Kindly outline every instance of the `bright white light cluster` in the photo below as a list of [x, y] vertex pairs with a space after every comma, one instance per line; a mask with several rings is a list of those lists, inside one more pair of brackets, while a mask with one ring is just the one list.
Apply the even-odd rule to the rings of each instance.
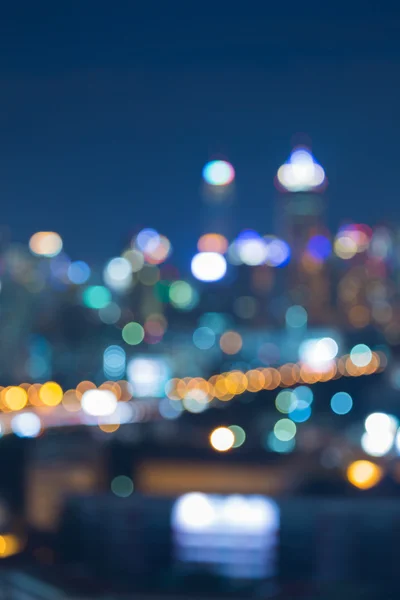
[[244, 230], [231, 245], [228, 251], [228, 259], [231, 263], [236, 265], [245, 264], [249, 266], [256, 266], [264, 264], [273, 267], [279, 267], [284, 265], [290, 260], [290, 248], [286, 242], [274, 236], [260, 236], [257, 232], [250, 230]]
[[[174, 555], [180, 560], [187, 563], [207, 563], [221, 574], [236, 578], [263, 578], [273, 576], [276, 570], [277, 533], [279, 532], [280, 518], [279, 508], [271, 499], [259, 496], [243, 496], [239, 495], [223, 496], [194, 493], [182, 495], [175, 503], [172, 513], [172, 527], [174, 534]], [[243, 560], [243, 548], [246, 548], [246, 560]]]
[[104, 270], [103, 276], [105, 284], [115, 291], [125, 291], [132, 285], [132, 265], [126, 258], [120, 257], [115, 257], [108, 262]]
[[361, 446], [366, 453], [372, 456], [378, 457], [386, 455], [392, 448], [395, 440], [396, 433], [398, 426], [398, 421], [394, 416], [383, 413], [372, 413], [365, 419], [365, 432], [362, 436], [361, 441]]
[[83, 394], [81, 402], [83, 411], [90, 416], [103, 417], [109, 416], [113, 414], [117, 407], [117, 398], [110, 390], [90, 389]]
[[313, 369], [321, 371], [325, 371], [330, 369], [333, 361], [338, 353], [338, 344], [333, 338], [327, 337], [317, 339], [309, 339], [302, 342], [299, 348], [299, 357], [301, 361], [305, 363]]
[[132, 392], [135, 397], [160, 397], [164, 396], [165, 386], [170, 376], [170, 369], [165, 357], [156, 357], [138, 356], [133, 358], [128, 362], [127, 369], [128, 379], [132, 387]]
[[216, 252], [199, 252], [193, 258], [191, 264], [191, 270], [194, 277], [200, 281], [209, 282], [219, 281], [225, 276], [227, 268], [227, 264], [224, 256]]
[[297, 148], [292, 153], [289, 158], [288, 162], [281, 166], [278, 171], [277, 176], [279, 182], [287, 191], [292, 192], [307, 191], [315, 189], [321, 186], [325, 179], [325, 174], [323, 168], [317, 163], [309, 150], [305, 148]]

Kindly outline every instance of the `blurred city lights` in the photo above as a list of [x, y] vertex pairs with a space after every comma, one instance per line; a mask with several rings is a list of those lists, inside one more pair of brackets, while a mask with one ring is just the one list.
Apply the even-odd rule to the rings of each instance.
[[196, 302], [196, 293], [192, 286], [188, 283], [184, 281], [176, 281], [172, 283], [169, 289], [169, 297], [172, 305], [176, 308], [183, 310], [191, 310], [195, 306]]
[[326, 237], [322, 235], [315, 235], [308, 240], [307, 247], [307, 251], [315, 260], [319, 260], [323, 261], [329, 257], [332, 251], [332, 246], [330, 240]]
[[89, 308], [94, 309], [101, 309], [106, 307], [111, 301], [111, 293], [106, 287], [102, 286], [89, 286], [84, 290], [83, 295], [83, 301], [85, 305]]
[[125, 258], [117, 257], [110, 260], [105, 267], [103, 274], [104, 281], [108, 287], [116, 291], [125, 291], [132, 285], [132, 264]]
[[138, 323], [134, 322], [130, 322], [123, 327], [122, 332], [122, 337], [125, 342], [130, 345], [138, 345], [143, 341], [144, 337], [144, 328]]
[[358, 344], [352, 348], [350, 354], [351, 362], [358, 367], [365, 367], [371, 362], [372, 356], [372, 352], [368, 346], [364, 344]]
[[295, 148], [290, 156], [288, 162], [281, 166], [278, 171], [277, 176], [279, 182], [281, 186], [290, 192], [295, 192], [312, 190], [320, 187], [324, 182], [325, 178], [325, 174], [323, 169], [315, 160], [310, 151], [306, 148]]
[[11, 426], [13, 433], [19, 437], [24, 438], [22, 437], [32, 438], [37, 437], [41, 432], [42, 425], [39, 417], [35, 413], [31, 412], [23, 412], [25, 413], [18, 414], [13, 417], [11, 421]]
[[63, 395], [63, 391], [60, 385], [55, 382], [47, 382], [40, 388], [39, 393], [39, 397], [43, 404], [47, 406], [56, 406], [61, 403]]
[[57, 256], [61, 252], [63, 245], [62, 240], [58, 233], [52, 232], [37, 232], [30, 238], [29, 245], [30, 249], [32, 253], [38, 256], [51, 257]]
[[207, 350], [213, 347], [215, 343], [216, 339], [215, 333], [211, 328], [207, 327], [199, 327], [194, 331], [193, 336], [193, 342], [197, 348], [203, 350]]
[[246, 439], [246, 434], [243, 428], [239, 426], [235, 425], [232, 425], [227, 428], [234, 434], [234, 438], [235, 440], [233, 446], [233, 448], [237, 448], [242, 446], [244, 443]]
[[237, 254], [241, 262], [250, 266], [262, 265], [267, 260], [269, 249], [268, 245], [265, 239], [255, 232], [248, 230], [241, 233], [237, 238], [235, 243], [236, 245]]
[[350, 464], [347, 470], [347, 477], [350, 483], [359, 489], [366, 490], [376, 486], [381, 480], [383, 476], [382, 468], [377, 465], [376, 464], [366, 460], [359, 460]]
[[288, 440], [282, 440], [277, 437], [274, 432], [270, 432], [267, 439], [267, 448], [271, 451], [284, 454], [289, 453], [293, 451], [295, 447], [295, 438], [293, 437]]
[[275, 404], [277, 409], [281, 412], [287, 414], [296, 408], [298, 402], [296, 397], [292, 390], [286, 390], [286, 389], [279, 392], [275, 400]]
[[226, 260], [221, 254], [214, 252], [200, 252], [193, 257], [191, 264], [191, 270], [194, 277], [200, 281], [209, 282], [213, 282], [221, 280], [225, 276], [227, 268]]
[[112, 415], [115, 411], [117, 407], [117, 399], [114, 393], [108, 390], [90, 389], [83, 393], [81, 401], [82, 408], [86, 414], [99, 417], [108, 416]]
[[285, 418], [279, 420], [274, 427], [274, 433], [277, 439], [281, 441], [286, 442], [292, 439], [296, 434], [297, 429], [295, 423], [290, 419]]
[[296, 423], [301, 423], [307, 421], [311, 416], [312, 410], [311, 405], [306, 402], [302, 400], [298, 400], [296, 405], [291, 411], [290, 409], [289, 415], [290, 419]]
[[352, 398], [348, 393], [344, 392], [337, 392], [332, 396], [331, 401], [331, 408], [333, 412], [339, 415], [344, 415], [350, 412], [353, 406], [353, 402]]
[[170, 370], [167, 361], [162, 357], [153, 357], [134, 357], [128, 362], [127, 369], [128, 379], [132, 386], [133, 397], [163, 397], [166, 384], [170, 376]]
[[290, 258], [290, 248], [288, 244], [283, 240], [276, 238], [273, 236], [263, 236], [267, 243], [267, 257], [264, 263], [272, 267], [283, 267], [289, 262]]
[[313, 401], [313, 391], [307, 386], [299, 386], [293, 390], [293, 394], [297, 400], [302, 402], [306, 404], [307, 405], [311, 405]]
[[288, 327], [296, 328], [300, 328], [306, 326], [308, 317], [307, 312], [303, 306], [295, 305], [288, 308], [286, 312], [286, 323]]
[[201, 236], [198, 241], [197, 246], [199, 252], [215, 252], [220, 254], [224, 254], [228, 248], [228, 241], [226, 237], [220, 234], [214, 233], [209, 233]]
[[367, 432], [372, 436], [379, 435], [388, 432], [394, 434], [397, 428], [398, 424], [397, 419], [391, 415], [384, 413], [380, 413], [376, 412], [371, 414], [366, 418], [365, 423], [365, 428]]
[[235, 176], [235, 172], [233, 166], [229, 162], [221, 160], [214, 160], [207, 163], [203, 169], [203, 178], [207, 184], [214, 186], [222, 186], [229, 185], [234, 180]]
[[121, 310], [119, 306], [115, 302], [111, 302], [99, 310], [99, 317], [102, 322], [106, 324], [116, 324], [119, 320], [121, 316]]
[[128, 477], [123, 475], [119, 475], [112, 480], [111, 485], [111, 489], [113, 494], [121, 498], [127, 498], [132, 494], [134, 490], [134, 486], [132, 480]]
[[243, 343], [242, 336], [241, 338], [240, 334], [234, 331], [227, 331], [221, 336], [220, 341], [220, 346], [222, 351], [226, 354], [237, 354], [241, 350]]
[[91, 270], [89, 266], [83, 261], [75, 261], [70, 264], [67, 272], [69, 280], [74, 284], [79, 285], [85, 283], [89, 279], [91, 274]]
[[362, 436], [361, 441], [361, 445], [364, 451], [371, 456], [378, 457], [384, 456], [392, 449], [394, 442], [394, 435], [389, 431], [381, 431], [383, 432], [372, 434], [365, 432]]
[[103, 368], [105, 376], [114, 379], [118, 379], [124, 376], [126, 365], [126, 354], [122, 347], [115, 345], [113, 345], [106, 348], [103, 355]]
[[337, 356], [338, 350], [338, 344], [334, 339], [328, 337], [324, 338], [306, 340], [299, 346], [299, 358], [313, 368], [322, 370], [329, 369], [332, 360]]
[[28, 395], [26, 391], [20, 387], [12, 386], [5, 391], [4, 398], [4, 402], [9, 409], [13, 411], [17, 411], [23, 409], [26, 405], [28, 401]]
[[151, 228], [147, 228], [140, 231], [136, 237], [135, 244], [138, 249], [143, 253], [145, 253], [149, 250], [156, 247], [159, 243], [160, 237], [157, 231]]
[[219, 427], [213, 431], [210, 436], [210, 443], [212, 447], [216, 450], [220, 452], [224, 452], [229, 450], [234, 447], [235, 441], [235, 436], [233, 432], [229, 428], [225, 427]]

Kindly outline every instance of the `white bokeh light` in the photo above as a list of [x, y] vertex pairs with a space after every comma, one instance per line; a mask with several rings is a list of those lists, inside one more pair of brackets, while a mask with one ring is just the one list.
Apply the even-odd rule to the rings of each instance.
[[333, 338], [325, 337], [325, 338], [306, 340], [302, 342], [299, 348], [299, 356], [300, 360], [310, 366], [311, 368], [324, 371], [330, 368], [334, 359], [338, 353], [338, 344]]
[[36, 437], [40, 434], [41, 430], [41, 421], [39, 417], [35, 414], [31, 412], [25, 412], [14, 416], [11, 421], [11, 428], [14, 434], [19, 437], [23, 437], [32, 438]]
[[234, 180], [235, 176], [235, 172], [233, 166], [229, 162], [221, 160], [215, 160], [207, 163], [203, 170], [203, 177], [207, 184], [214, 186], [222, 186], [229, 185]]
[[287, 191], [294, 192], [311, 190], [317, 188], [322, 185], [325, 179], [325, 174], [323, 168], [315, 161], [313, 156], [309, 150], [305, 148], [300, 148], [294, 150], [289, 158], [288, 162], [281, 166], [278, 171], [277, 176], [279, 182]]
[[110, 390], [90, 389], [83, 394], [81, 402], [82, 408], [85, 413], [91, 416], [109, 416], [113, 414], [117, 407], [117, 398]]
[[125, 258], [121, 257], [117, 257], [110, 260], [105, 267], [103, 277], [107, 286], [116, 291], [122, 291], [128, 289], [132, 283], [132, 264]]
[[220, 280], [226, 275], [227, 265], [225, 258], [221, 254], [214, 252], [200, 252], [193, 257], [191, 264], [191, 270], [194, 277], [201, 281], [208, 282], [212, 282]]

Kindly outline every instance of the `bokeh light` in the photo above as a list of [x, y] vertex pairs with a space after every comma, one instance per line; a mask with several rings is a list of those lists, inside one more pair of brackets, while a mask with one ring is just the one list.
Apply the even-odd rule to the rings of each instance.
[[295, 423], [289, 419], [286, 418], [278, 420], [274, 427], [274, 433], [277, 439], [282, 440], [280, 441], [286, 442], [292, 439], [296, 434], [297, 429]]
[[308, 317], [306, 309], [303, 306], [295, 305], [288, 308], [286, 312], [285, 318], [287, 326], [293, 328], [299, 328], [307, 326], [307, 321]]
[[25, 413], [18, 414], [13, 417], [11, 421], [11, 428], [14, 434], [22, 438], [34, 438], [40, 435], [42, 427], [41, 421], [39, 417], [35, 413], [29, 412], [23, 412]]
[[214, 160], [207, 163], [203, 169], [203, 178], [207, 184], [214, 186], [224, 186], [228, 185], [233, 182], [235, 176], [235, 172], [233, 166], [229, 162], [221, 160]]
[[211, 328], [207, 327], [199, 327], [194, 331], [193, 336], [193, 342], [196, 347], [202, 350], [207, 350], [213, 347], [216, 340], [216, 336], [214, 332]]
[[352, 398], [348, 393], [344, 392], [336, 392], [332, 397], [330, 402], [332, 411], [338, 415], [344, 415], [350, 412], [353, 406], [353, 402]]
[[132, 285], [132, 264], [125, 258], [117, 257], [110, 260], [105, 267], [103, 274], [104, 281], [108, 287], [116, 291], [125, 291]]
[[111, 489], [113, 494], [121, 498], [126, 498], [133, 494], [134, 488], [133, 481], [128, 477], [124, 475], [119, 475], [114, 478], [111, 483]]
[[310, 151], [306, 148], [295, 148], [291, 154], [287, 163], [281, 166], [278, 171], [277, 176], [280, 185], [289, 192], [307, 191], [319, 188], [324, 182], [325, 178], [325, 174], [323, 169], [315, 160]]
[[169, 291], [169, 298], [172, 305], [176, 308], [182, 310], [191, 310], [197, 303], [198, 297], [193, 287], [187, 282], [178, 280], [171, 284]]
[[377, 485], [382, 480], [383, 476], [382, 468], [377, 465], [376, 464], [366, 460], [359, 460], [350, 464], [347, 470], [347, 477], [349, 482], [354, 486], [362, 490], [367, 490]]
[[52, 407], [59, 405], [61, 403], [63, 396], [63, 391], [61, 387], [58, 383], [50, 381], [46, 383], [42, 386], [39, 391], [39, 397], [43, 404], [47, 406]]
[[83, 301], [85, 305], [89, 308], [94, 309], [101, 309], [106, 307], [111, 301], [111, 293], [106, 287], [102, 286], [89, 286], [84, 290], [83, 295]]
[[210, 438], [210, 443], [212, 447], [216, 450], [220, 452], [224, 452], [229, 450], [234, 447], [235, 441], [235, 436], [233, 432], [229, 428], [225, 427], [218, 427], [211, 433]]
[[32, 253], [38, 256], [49, 257], [54, 257], [58, 255], [62, 250], [63, 244], [62, 240], [59, 234], [54, 232], [37, 232], [30, 238], [29, 245], [30, 249]]
[[228, 241], [226, 237], [220, 234], [214, 233], [209, 233], [201, 236], [198, 241], [197, 246], [199, 252], [215, 252], [220, 254], [224, 254], [228, 248]]
[[245, 442], [246, 438], [246, 434], [243, 428], [237, 425], [232, 425], [227, 428], [234, 434], [234, 439], [233, 448], [238, 448], [242, 446]]
[[237, 354], [241, 350], [243, 343], [242, 338], [240, 334], [234, 331], [227, 331], [221, 336], [220, 341], [220, 347], [223, 352], [230, 355]]
[[131, 322], [126, 324], [122, 330], [122, 337], [125, 342], [130, 345], [137, 345], [141, 343], [144, 339], [145, 334], [144, 329], [139, 323], [135, 322]]
[[358, 367], [365, 367], [371, 362], [372, 358], [372, 351], [367, 345], [363, 344], [358, 344], [352, 348], [350, 354], [350, 358], [354, 365]]
[[68, 268], [67, 274], [69, 279], [73, 284], [80, 285], [84, 283], [89, 279], [91, 274], [91, 270], [89, 266], [86, 262], [82, 261], [75, 261], [70, 264]]
[[209, 282], [213, 282], [221, 280], [226, 275], [227, 265], [225, 258], [221, 254], [214, 252], [200, 252], [193, 257], [191, 264], [191, 270], [194, 277], [200, 281]]
[[109, 390], [89, 389], [83, 393], [81, 401], [82, 407], [85, 413], [91, 416], [103, 417], [112, 415], [115, 411], [117, 406], [117, 399], [114, 393]]

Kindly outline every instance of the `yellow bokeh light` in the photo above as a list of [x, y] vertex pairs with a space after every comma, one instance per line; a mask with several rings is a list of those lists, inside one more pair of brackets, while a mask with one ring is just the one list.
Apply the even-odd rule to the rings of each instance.
[[229, 428], [225, 427], [219, 427], [212, 432], [210, 436], [210, 442], [212, 447], [216, 450], [220, 452], [224, 452], [230, 450], [234, 446], [235, 442], [235, 437], [233, 432]]
[[23, 409], [26, 405], [28, 401], [28, 395], [25, 389], [19, 387], [13, 386], [8, 388], [4, 396], [4, 401], [6, 405], [9, 409], [13, 411], [17, 411]]
[[39, 392], [39, 397], [43, 404], [47, 406], [52, 407], [56, 406], [62, 402], [63, 396], [63, 391], [60, 385], [55, 382], [46, 382], [41, 388]]
[[366, 460], [359, 460], [350, 464], [347, 470], [347, 477], [349, 482], [356, 487], [363, 490], [370, 489], [379, 483], [383, 476], [383, 471], [381, 467], [370, 461]]
[[347, 260], [353, 258], [357, 254], [358, 248], [356, 242], [352, 238], [347, 235], [343, 235], [335, 239], [334, 246], [334, 251], [337, 256], [342, 259]]
[[22, 544], [18, 537], [13, 534], [5, 534], [0, 536], [0, 558], [5, 558], [16, 554], [22, 550]]
[[110, 424], [104, 423], [99, 423], [99, 428], [105, 433], [113, 433], [119, 429], [120, 425], [119, 423]]
[[40, 256], [53, 257], [60, 253], [62, 249], [63, 245], [61, 237], [55, 232], [44, 231], [35, 233], [30, 239], [29, 244], [30, 249], [33, 254]]

